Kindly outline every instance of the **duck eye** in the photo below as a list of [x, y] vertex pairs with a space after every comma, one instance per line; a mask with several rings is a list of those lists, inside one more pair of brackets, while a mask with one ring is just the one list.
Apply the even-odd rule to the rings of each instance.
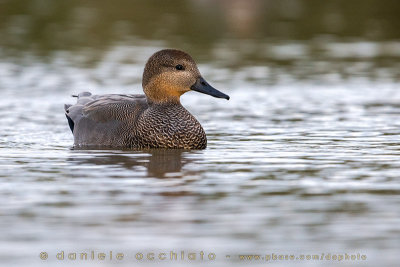
[[174, 67], [178, 70], [184, 70], [184, 67], [181, 65], [179, 64]]

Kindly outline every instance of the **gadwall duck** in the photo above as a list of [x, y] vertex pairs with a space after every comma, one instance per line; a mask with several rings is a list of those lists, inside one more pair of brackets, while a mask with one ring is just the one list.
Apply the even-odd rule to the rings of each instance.
[[183, 51], [171, 49], [165, 49], [157, 52], [150, 57], [145, 66], [143, 76], [142, 84], [145, 95], [127, 95], [117, 94], [93, 95], [88, 92], [83, 92], [77, 95], [77, 103], [73, 105], [66, 104], [64, 108], [69, 125], [74, 137], [74, 145], [78, 147], [95, 146], [117, 148], [143, 149], [152, 148], [199, 149], [205, 149], [207, 145], [206, 135], [201, 125], [192, 114], [187, 111], [180, 103], [180, 96], [191, 90], [229, 100], [229, 96], [210, 86], [202, 77], [192, 57]]

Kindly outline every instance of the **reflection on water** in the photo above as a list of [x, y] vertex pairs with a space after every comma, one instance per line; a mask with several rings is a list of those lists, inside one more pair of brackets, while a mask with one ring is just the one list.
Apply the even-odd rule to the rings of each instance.
[[[61, 251], [121, 251], [130, 256], [121, 266], [135, 266], [134, 253], [140, 251], [175, 250], [215, 252], [223, 267], [226, 254], [249, 253], [360, 253], [368, 255], [368, 266], [395, 266], [400, 248], [399, 184], [400, 152], [400, 83], [399, 1], [325, 1], [311, 0], [257, 1], [140, 1], [98, 1], [2, 0], [0, 4], [0, 173], [0, 262], [7, 266], [44, 266], [38, 255], [42, 250], [49, 253], [48, 265], [59, 265], [54, 256]], [[136, 151], [72, 149], [73, 139], [64, 115], [63, 104], [72, 102], [71, 95], [84, 90], [96, 93], [142, 93], [141, 78], [145, 61], [154, 51], [169, 46], [185, 49], [200, 63], [199, 67], [206, 79], [231, 96], [230, 102], [191, 92], [182, 97], [183, 105], [201, 122], [208, 136], [208, 149], [201, 151], [159, 150]], [[95, 262], [96, 266], [111, 266], [110, 262]], [[308, 262], [295, 262], [296, 266], [310, 266]], [[287, 262], [273, 262], [277, 266], [287, 266]], [[353, 266], [352, 262], [340, 262], [344, 266]]]
[[180, 173], [183, 166], [187, 163], [193, 161], [182, 157], [183, 150], [167, 150], [161, 149], [159, 150], [152, 150], [136, 153], [129, 152], [123, 153], [120, 151], [100, 151], [100, 153], [96, 153], [96, 151], [91, 151], [92, 156], [88, 158], [86, 153], [82, 156], [72, 154], [68, 161], [77, 165], [83, 164], [84, 165], [95, 165], [123, 168], [130, 172], [138, 170], [140, 171], [141, 167], [146, 168], [148, 177], [155, 177], [159, 178], [170, 177], [181, 177]]

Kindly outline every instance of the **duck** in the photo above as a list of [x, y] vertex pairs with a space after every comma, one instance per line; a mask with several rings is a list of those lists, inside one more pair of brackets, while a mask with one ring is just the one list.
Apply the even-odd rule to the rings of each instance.
[[155, 53], [150, 57], [145, 65], [142, 80], [142, 87], [145, 94], [114, 94], [94, 95], [89, 92], [83, 92], [72, 96], [77, 98], [76, 104], [64, 104], [65, 115], [74, 138], [74, 147], [82, 148], [87, 147], [102, 147], [130, 149], [205, 149], [207, 145], [207, 138], [204, 130], [199, 121], [180, 103], [180, 98], [185, 92], [194, 91], [215, 97], [230, 100], [229, 96], [211, 86], [202, 76], [194, 60], [188, 53], [175, 49], [164, 49]]

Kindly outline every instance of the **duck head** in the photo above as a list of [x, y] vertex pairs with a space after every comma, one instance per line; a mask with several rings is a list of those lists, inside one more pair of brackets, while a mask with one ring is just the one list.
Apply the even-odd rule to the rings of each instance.
[[183, 51], [171, 49], [166, 49], [157, 52], [150, 57], [145, 66], [142, 83], [143, 89], [149, 101], [155, 103], [179, 102], [180, 95], [192, 90], [213, 96], [213, 97], [222, 98], [229, 100], [229, 96], [217, 90], [207, 83], [201, 75], [192, 57]]

